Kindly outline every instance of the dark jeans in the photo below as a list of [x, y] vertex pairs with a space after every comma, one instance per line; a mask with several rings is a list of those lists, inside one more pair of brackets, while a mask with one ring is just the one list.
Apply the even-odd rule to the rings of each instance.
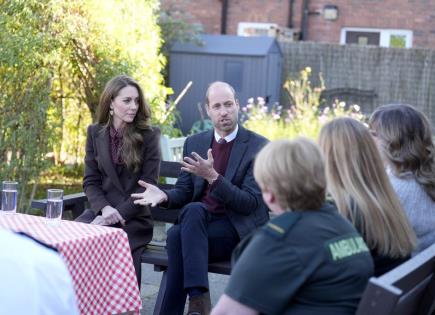
[[230, 259], [232, 251], [239, 241], [237, 232], [225, 214], [213, 214], [207, 211], [203, 203], [195, 202], [187, 205], [182, 209], [179, 222], [168, 230], [167, 239], [168, 264], [167, 277], [167, 285], [162, 305], [161, 314], [168, 315], [183, 314], [187, 294], [185, 289], [194, 287], [208, 290], [208, 262], [227, 260]]

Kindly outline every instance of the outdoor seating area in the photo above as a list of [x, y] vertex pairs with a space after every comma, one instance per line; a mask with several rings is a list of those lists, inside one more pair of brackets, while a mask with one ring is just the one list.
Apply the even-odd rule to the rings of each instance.
[[[142, 263], [154, 265], [154, 270], [164, 273], [160, 284], [159, 291], [154, 309], [154, 314], [160, 314], [161, 305], [166, 286], [166, 272], [168, 264], [168, 260], [166, 250], [163, 245], [156, 245], [151, 243], [143, 253], [141, 259]], [[160, 178], [164, 181], [159, 187], [169, 189], [173, 187], [173, 184], [167, 184], [168, 180], [175, 179], [177, 178], [180, 171], [180, 162], [162, 161], [160, 172]], [[65, 211], [72, 211], [73, 217], [75, 218], [79, 216], [78, 208], [84, 210], [87, 200], [84, 193], [80, 193], [78, 194], [68, 195], [64, 197], [65, 203]], [[167, 210], [155, 207], [151, 209], [153, 219], [157, 222], [174, 223], [178, 218], [180, 210], [176, 209]], [[210, 263], [208, 267], [209, 272], [213, 273], [229, 275], [231, 271], [231, 265], [229, 261], [220, 262]], [[46, 209], [47, 199], [33, 201], [32, 207], [42, 209]], [[179, 146], [174, 150], [178, 150], [178, 147], [182, 147], [183, 143], [179, 143]]]
[[[365, 290], [357, 310], [356, 315], [369, 314], [373, 315], [414, 314], [429, 314], [434, 307], [435, 291], [435, 244], [421, 253], [380, 277], [376, 278], [371, 278]], [[165, 158], [161, 163], [160, 172], [160, 182], [159, 187], [166, 189], [173, 188], [180, 171], [180, 155], [186, 138], [180, 138], [173, 141], [166, 137], [161, 143]], [[153, 309], [153, 314], [161, 314], [161, 306], [166, 287], [166, 275], [168, 264], [167, 252], [164, 245], [151, 243], [143, 253], [141, 259], [141, 263], [153, 265], [154, 271], [163, 273], [158, 292]], [[77, 218], [86, 207], [87, 199], [83, 192], [64, 196], [64, 211], [71, 211], [73, 218]], [[172, 224], [176, 221], [180, 214], [180, 209], [164, 209], [154, 206], [151, 210], [153, 218], [156, 222], [160, 222]], [[231, 271], [231, 265], [229, 261], [209, 263], [208, 270], [211, 273], [230, 275]], [[46, 209], [47, 199], [32, 201], [32, 208]], [[0, 226], [5, 223], [0, 221]]]
[[[356, 315], [393, 315], [397, 314], [406, 315], [414, 314], [419, 315], [428, 314], [435, 300], [435, 244], [418, 255], [379, 278], [371, 278], [358, 307]], [[153, 314], [160, 314], [161, 304], [166, 286], [166, 278], [165, 274], [168, 265], [167, 254], [163, 246], [155, 245], [149, 245], [147, 249], [142, 256], [142, 263], [153, 265], [155, 271], [164, 272], [160, 286]], [[158, 208], [152, 208], [153, 219], [160, 222], [174, 223], [179, 214], [179, 210], [166, 210]], [[162, 161], [161, 176], [165, 178], [177, 178], [179, 164], [175, 162], [168, 162]], [[215, 263], [209, 263], [209, 272], [229, 275], [231, 271], [230, 261]], [[82, 194], [78, 196], [66, 196], [66, 200], [71, 200], [65, 209], [79, 209], [84, 207], [85, 199]], [[45, 200], [34, 201], [34, 207], [45, 207]], [[172, 167], [172, 171], [168, 170]]]
[[130, 1], [108, 0], [0, 0], [0, 265], [0, 315], [431, 315], [435, 315], [435, 10], [435, 1], [249, 0], [152, 0]]

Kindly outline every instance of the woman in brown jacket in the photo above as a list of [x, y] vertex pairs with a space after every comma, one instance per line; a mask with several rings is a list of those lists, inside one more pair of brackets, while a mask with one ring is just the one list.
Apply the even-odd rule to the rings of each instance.
[[101, 96], [97, 112], [97, 123], [89, 126], [87, 132], [85, 164], [83, 187], [91, 207], [75, 220], [77, 221], [118, 227], [122, 227], [128, 236], [139, 286], [141, 277], [140, 258], [145, 246], [151, 240], [153, 231], [153, 224], [149, 208], [144, 206], [135, 205], [130, 195], [144, 190], [138, 184], [138, 179], [156, 185], [159, 172], [160, 160], [159, 129], [151, 127], [150, 120], [150, 106], [145, 102], [142, 90], [136, 81], [125, 75], [121, 75], [112, 79], [107, 83]]

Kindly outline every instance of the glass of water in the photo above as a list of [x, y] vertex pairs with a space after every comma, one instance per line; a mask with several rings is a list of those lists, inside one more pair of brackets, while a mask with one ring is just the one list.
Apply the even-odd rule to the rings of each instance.
[[18, 183], [13, 181], [3, 181], [2, 184], [1, 203], [1, 207], [2, 213], [16, 213], [17, 207], [18, 185]]
[[63, 201], [63, 190], [61, 189], [48, 189], [47, 192], [47, 201], [46, 214], [46, 218], [51, 220], [52, 219], [56, 221], [56, 222], [60, 221], [61, 217], [62, 217]]

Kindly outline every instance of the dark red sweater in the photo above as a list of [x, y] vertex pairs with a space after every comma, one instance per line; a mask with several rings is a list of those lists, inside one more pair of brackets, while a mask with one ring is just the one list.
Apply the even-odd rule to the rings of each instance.
[[[227, 143], [219, 144], [213, 136], [212, 146], [211, 146], [214, 162], [213, 166], [216, 171], [223, 177], [227, 168], [228, 162], [234, 141], [234, 140]], [[219, 180], [219, 178], [210, 185], [209, 185], [207, 181], [207, 186], [203, 193], [201, 201], [205, 204], [208, 210], [213, 213], [225, 213], [225, 209], [224, 205], [218, 202], [217, 200], [210, 196], [210, 192]]]

